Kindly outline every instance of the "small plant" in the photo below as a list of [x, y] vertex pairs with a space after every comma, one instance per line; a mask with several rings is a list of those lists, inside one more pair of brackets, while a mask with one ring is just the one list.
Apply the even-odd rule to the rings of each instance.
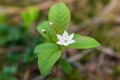
[[51, 7], [49, 12], [48, 21], [45, 21], [38, 25], [37, 30], [46, 40], [46, 42], [38, 45], [34, 50], [34, 53], [37, 55], [38, 59], [38, 66], [42, 75], [44, 76], [48, 75], [55, 64], [56, 62], [60, 63], [60, 64], [65, 72], [68, 74], [72, 71], [72, 69], [70, 65], [66, 60], [61, 57], [63, 52], [67, 49], [69, 48], [82, 49], [94, 48], [95, 47], [100, 46], [100, 44], [94, 39], [90, 37], [84, 36], [77, 34], [74, 33], [70, 34], [68, 32], [69, 27], [71, 19], [70, 11], [64, 3], [58, 3], [60, 4], [55, 4]]
[[21, 13], [21, 16], [26, 27], [29, 28], [29, 26], [33, 24], [34, 21], [35, 23], [35, 21], [38, 17], [39, 16], [39, 12], [36, 8], [32, 7], [29, 7], [28, 10]]

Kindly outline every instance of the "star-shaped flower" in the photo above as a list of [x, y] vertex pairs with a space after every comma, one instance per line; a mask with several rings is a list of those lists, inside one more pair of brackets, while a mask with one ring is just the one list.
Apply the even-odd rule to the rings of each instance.
[[75, 41], [74, 39], [73, 41], [74, 34], [75, 33], [73, 33], [69, 35], [67, 32], [68, 31], [64, 31], [63, 35], [61, 35], [57, 34], [57, 37], [59, 41], [57, 41], [57, 44], [67, 46], [70, 44], [74, 43]]

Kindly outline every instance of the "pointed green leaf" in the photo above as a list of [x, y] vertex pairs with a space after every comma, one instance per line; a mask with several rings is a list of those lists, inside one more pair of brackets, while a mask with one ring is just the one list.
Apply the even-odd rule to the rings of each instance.
[[48, 52], [52, 53], [58, 50], [59, 50], [59, 48], [56, 44], [50, 43], [45, 43], [41, 44], [36, 47], [35, 46], [34, 53], [38, 53], [36, 54], [38, 55], [42, 53], [48, 53]]
[[58, 3], [60, 4], [56, 4], [51, 7], [49, 13], [49, 21], [52, 22], [53, 22], [53, 27], [56, 29], [57, 33], [60, 33], [58, 34], [63, 33], [63, 31], [68, 29], [70, 24], [71, 19], [70, 14], [70, 12], [66, 5], [62, 3]]
[[72, 44], [67, 47], [71, 48], [82, 49], [84, 49], [92, 48], [97, 47], [101, 45], [94, 39], [90, 37], [85, 36], [81, 36], [77, 34], [75, 34], [74, 37], [75, 43]]
[[[55, 31], [54, 30], [50, 25], [48, 21], [46, 21], [42, 22], [42, 23], [38, 25], [37, 29], [38, 31], [46, 40], [56, 42], [57, 41], [57, 37]], [[44, 30], [46, 31], [43, 31]]]
[[45, 76], [49, 74], [52, 68], [57, 61], [60, 57], [61, 55], [61, 51], [49, 52], [47, 50], [47, 52], [39, 54], [38, 61], [38, 66], [40, 70], [42, 75]]
[[72, 71], [72, 67], [71, 66], [67, 61], [67, 60], [61, 58], [59, 61], [59, 62], [63, 69], [67, 74], [70, 74]]

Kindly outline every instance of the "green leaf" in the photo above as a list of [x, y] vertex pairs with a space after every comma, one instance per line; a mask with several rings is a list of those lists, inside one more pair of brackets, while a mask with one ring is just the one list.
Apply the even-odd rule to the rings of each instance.
[[73, 39], [75, 40], [75, 43], [72, 44], [67, 47], [71, 48], [82, 49], [84, 49], [92, 48], [97, 47], [101, 45], [94, 39], [90, 37], [85, 36], [81, 36], [77, 34], [75, 34]]
[[[48, 41], [51, 41], [56, 42], [57, 41], [57, 37], [55, 32], [53, 28], [50, 26], [48, 21], [46, 21], [42, 22], [42, 23], [38, 25], [37, 29], [40, 34]], [[44, 32], [41, 30], [46, 30]]]
[[49, 74], [52, 68], [57, 61], [60, 57], [61, 55], [61, 51], [49, 52], [47, 51], [44, 53], [39, 54], [38, 61], [38, 66], [40, 70], [42, 75], [45, 76]]
[[38, 55], [42, 53], [47, 53], [45, 52], [49, 53], [48, 52], [52, 53], [58, 50], [59, 50], [59, 48], [56, 44], [50, 43], [45, 43], [41, 44], [36, 47], [35, 46], [34, 53], [38, 53], [36, 54]]
[[63, 34], [63, 31], [68, 29], [70, 24], [71, 18], [70, 12], [66, 5], [62, 3], [58, 3], [60, 4], [56, 4], [51, 7], [49, 13], [49, 21], [52, 22], [53, 22], [53, 27], [56, 29], [57, 33], [61, 34], [62, 32]]
[[72, 71], [71, 65], [67, 62], [67, 60], [61, 58], [59, 61], [59, 62], [63, 69], [67, 74], [70, 74]]

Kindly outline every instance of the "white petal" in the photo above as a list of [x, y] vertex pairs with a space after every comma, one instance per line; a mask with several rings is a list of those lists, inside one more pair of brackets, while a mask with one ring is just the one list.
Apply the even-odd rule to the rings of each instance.
[[67, 46], [70, 44], [67, 42], [62, 45]]
[[71, 44], [75, 42], [75, 40], [71, 40], [70, 42], [69, 40], [69, 44]]
[[63, 34], [63, 37], [68, 37], [69, 36], [66, 30], [65, 30]]
[[63, 45], [63, 42], [59, 41], [58, 40], [57, 44], [62, 45]]
[[58, 41], [57, 44], [67, 46], [70, 44], [68, 42]]
[[60, 40], [63, 40], [62, 36], [57, 34], [57, 38]]
[[69, 40], [72, 40], [73, 36], [74, 38], [74, 33], [73, 33], [69, 36]]

